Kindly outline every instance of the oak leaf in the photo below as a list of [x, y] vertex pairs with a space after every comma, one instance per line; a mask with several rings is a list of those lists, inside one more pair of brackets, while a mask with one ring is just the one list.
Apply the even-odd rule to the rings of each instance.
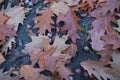
[[31, 51], [35, 50], [37, 48], [45, 49], [49, 48], [49, 43], [48, 45], [44, 45], [45, 38], [47, 41], [48, 39], [48, 37], [46, 36], [44, 36], [40, 34], [37, 36], [32, 35], [30, 36], [32, 40], [33, 41], [25, 45], [25, 47], [23, 51], [23, 52], [27, 53], [31, 53]]
[[61, 0], [45, 0], [44, 3], [48, 3], [59, 2]]
[[56, 56], [63, 55], [62, 53], [61, 55], [61, 52], [68, 48], [70, 45], [65, 44], [65, 43], [68, 38], [67, 36], [63, 36], [62, 38], [59, 38], [58, 34], [55, 38], [55, 40], [52, 46], [55, 47], [56, 47], [56, 49], [54, 53], [53, 52], [52, 56]]
[[0, 70], [0, 80], [19, 80], [18, 76], [12, 77], [9, 76], [11, 75], [5, 74], [3, 72], [3, 70]]
[[43, 15], [37, 16], [35, 17], [35, 21], [36, 19], [38, 23], [35, 25], [35, 28], [39, 28], [39, 31], [38, 32], [42, 34], [46, 34], [45, 33], [46, 30], [51, 31], [52, 25], [50, 24], [54, 24], [53, 19], [52, 21], [51, 16], [53, 16], [53, 13], [51, 9], [49, 8], [47, 8], [39, 12], [40, 13]]
[[0, 64], [4, 62], [5, 60], [5, 59], [2, 54], [1, 52], [0, 55]]
[[101, 61], [107, 62], [112, 60], [112, 55], [114, 51], [115, 50], [113, 50], [111, 45], [106, 45], [104, 50], [99, 51], [95, 54], [97, 54], [101, 56], [100, 58], [100, 62]]
[[0, 4], [1, 3], [5, 0], [0, 0]]
[[82, 0], [83, 3], [87, 2], [89, 5], [90, 6], [93, 8], [95, 6], [93, 5], [94, 3], [95, 2], [98, 0]]
[[[102, 36], [104, 36], [105, 30], [101, 29], [98, 33], [96, 30], [92, 29], [90, 32], [91, 38], [91, 42], [92, 40], [91, 44], [92, 48], [97, 51], [105, 50], [104, 49], [105, 45], [105, 41], [101, 40]], [[97, 44], [97, 45], [96, 46], [96, 44]]]
[[65, 25], [59, 30], [62, 31], [68, 30], [68, 34], [69, 38], [71, 38], [74, 43], [76, 43], [76, 39], [79, 38], [78, 34], [76, 33], [77, 29], [80, 30], [85, 31], [83, 29], [78, 23], [79, 18], [76, 16], [74, 12], [71, 12], [70, 10], [64, 15], [61, 14], [58, 18], [57, 22], [59, 23], [60, 21], [64, 21], [65, 23]]
[[78, 4], [81, 0], [62, 0], [60, 1], [66, 2], [68, 6], [74, 6]]
[[23, 77], [26, 79], [24, 80], [50, 80], [50, 78], [49, 77], [45, 77], [45, 76], [39, 74], [39, 68], [36, 69], [29, 65], [23, 65], [20, 69], [20, 78]]
[[25, 13], [29, 11], [23, 7], [19, 6], [16, 6], [12, 8], [11, 9], [10, 5], [7, 7], [8, 8], [4, 10], [4, 12], [8, 17], [9, 15], [9, 18], [7, 22], [5, 23], [8, 24], [13, 24], [15, 26], [14, 29], [16, 32], [18, 28], [18, 26], [19, 23], [23, 24], [23, 21], [25, 17]]
[[12, 37], [16, 36], [16, 32], [13, 30], [14, 26], [12, 25], [4, 25], [0, 26], [0, 40], [5, 41], [5, 37], [7, 36], [11, 38], [14, 38]]
[[58, 68], [57, 69], [58, 74], [60, 75], [61, 79], [70, 80], [70, 76], [74, 75], [73, 74], [71, 70], [66, 67], [65, 68], [65, 64], [61, 62], [58, 64], [57, 63]]
[[94, 5], [95, 2], [102, 3], [107, 1], [105, 0], [82, 0], [83, 3], [87, 2], [89, 5], [90, 6], [93, 8], [94, 8], [95, 4]]
[[[92, 76], [92, 74], [96, 76], [95, 77], [99, 80], [102, 80], [102, 78], [105, 80], [109, 79], [112, 80], [119, 80], [120, 78], [120, 61], [119, 63], [120, 57], [120, 53], [115, 53], [112, 55], [113, 61], [114, 62], [109, 62], [95, 61], [84, 61], [80, 63], [83, 67], [83, 68], [87, 70], [90, 76]], [[110, 65], [110, 67], [107, 67], [107, 65]]]
[[63, 50], [63, 54], [68, 54], [73, 57], [76, 55], [77, 47], [78, 46], [72, 43], [64, 52]]
[[0, 26], [4, 25], [5, 24], [9, 17], [4, 15], [4, 12], [2, 11], [0, 11]]
[[50, 8], [54, 14], [55, 13], [57, 15], [59, 15], [59, 13], [66, 14], [69, 10], [69, 8], [64, 2], [60, 1], [58, 3], [54, 2], [52, 3]]
[[9, 47], [10, 50], [12, 47], [12, 42], [15, 42], [15, 38], [10, 38], [4, 45], [2, 49], [2, 52], [5, 52], [6, 55]]
[[106, 2], [105, 3], [101, 3], [99, 4], [102, 8], [101, 7], [101, 11], [103, 14], [104, 15], [108, 12], [110, 11], [111, 14], [113, 14], [116, 8], [119, 12], [120, 6], [120, 0], [106, 0]]
[[103, 40], [105, 40], [105, 44], [109, 44], [113, 46], [112, 49], [116, 49], [120, 48], [120, 36], [117, 32], [113, 31], [113, 32], [107, 34], [102, 37]]

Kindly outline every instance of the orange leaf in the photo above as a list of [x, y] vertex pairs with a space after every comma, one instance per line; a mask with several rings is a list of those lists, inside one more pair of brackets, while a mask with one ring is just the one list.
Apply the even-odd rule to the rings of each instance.
[[35, 20], [39, 21], [38, 22], [35, 26], [35, 28], [39, 28], [39, 33], [44, 34], [45, 34], [45, 32], [46, 30], [51, 31], [51, 27], [53, 27], [49, 24], [54, 23], [52, 19], [51, 20], [51, 16], [53, 16], [53, 14], [50, 8], [47, 8], [39, 12], [43, 14], [42, 15], [35, 17]]

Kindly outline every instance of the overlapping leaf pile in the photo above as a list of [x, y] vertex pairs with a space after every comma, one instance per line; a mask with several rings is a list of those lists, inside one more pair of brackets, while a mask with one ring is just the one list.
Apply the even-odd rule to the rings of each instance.
[[[28, 33], [25, 35], [29, 35], [32, 41], [24, 45], [24, 49], [21, 50], [21, 52], [17, 52], [15, 48], [18, 45], [15, 45], [16, 41], [15, 40], [15, 36], [19, 37], [18, 31], [19, 27], [18, 28], [19, 23], [23, 24], [23, 20], [25, 19], [25, 14], [30, 12], [30, 8], [22, 7], [21, 5], [29, 4], [33, 5], [37, 5], [37, 3], [41, 1], [39, 0], [31, 0], [30, 2], [27, 0], [22, 0], [19, 2], [19, 6], [10, 7], [11, 4], [8, 4], [7, 8], [0, 11], [0, 36], [1, 44], [3, 45], [0, 56], [0, 62], [1, 64], [6, 62], [13, 62], [21, 59], [17, 59], [27, 54], [30, 56], [31, 64], [26, 64], [21, 61], [19, 67], [16, 68], [17, 63], [11, 67], [7, 73], [9, 74], [13, 73], [17, 75], [17, 77], [4, 76], [1, 71], [0, 75], [1, 79], [12, 80], [16, 80], [24, 78], [26, 80], [53, 80], [58, 79], [58, 80], [62, 79], [69, 80], [70, 76], [75, 74], [66, 66], [65, 65], [70, 62], [70, 59], [75, 56], [77, 50], [76, 41], [77, 38], [80, 38], [78, 34], [77, 35], [77, 30], [83, 31], [88, 33], [90, 37], [91, 43], [90, 41], [91, 46], [96, 53], [101, 56], [99, 61], [86, 61], [81, 63], [82, 66], [87, 70], [90, 75], [93, 74], [100, 80], [102, 78], [101, 77], [106, 80], [108, 78], [112, 80], [119, 80], [120, 76], [120, 75], [115, 72], [119, 70], [120, 66], [119, 65], [119, 60], [120, 36], [118, 32], [120, 32], [120, 20], [116, 20], [119, 18], [120, 2], [120, 0], [47, 0], [43, 1], [43, 3], [45, 5], [39, 6], [39, 9], [36, 9], [36, 14], [37, 14], [34, 19], [35, 25], [31, 27], [30, 25], [27, 25], [28, 30], [29, 34]], [[92, 29], [87, 31], [84, 27], [84, 26], [79, 24], [80, 17], [77, 13], [77, 12], [81, 12], [86, 10], [89, 12], [90, 16], [96, 18], [92, 22]], [[47, 70], [51, 72], [53, 76], [46, 76], [40, 73], [44, 71]], [[10, 61], [6, 59], [6, 56], [10, 54], [15, 54], [16, 57], [15, 57]], [[32, 32], [33, 27], [38, 29], [37, 33]], [[67, 39], [71, 39], [71, 43], [70, 44], [66, 44]], [[107, 65], [111, 65], [112, 69], [108, 67], [103, 67]], [[1, 4], [5, 1], [4, 0], [0, 0], [0, 4]], [[115, 25], [115, 24], [118, 24], [117, 29]], [[37, 68], [33, 67], [37, 64]], [[19, 42], [18, 46], [23, 44], [21, 44]], [[113, 62], [109, 62], [112, 60], [113, 58]], [[85, 15], [87, 14], [83, 14], [83, 16]], [[8, 41], [7, 37], [9, 37]], [[5, 55], [2, 54], [5, 53]], [[96, 72], [99, 71], [99, 73]], [[9, 48], [10, 50], [7, 49]], [[5, 64], [8, 65], [7, 63]], [[115, 64], [116, 66], [113, 65]]]

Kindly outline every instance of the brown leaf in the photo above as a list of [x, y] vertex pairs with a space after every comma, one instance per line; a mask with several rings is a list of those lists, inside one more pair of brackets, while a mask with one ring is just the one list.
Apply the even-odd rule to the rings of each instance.
[[105, 40], [105, 44], [109, 44], [113, 45], [112, 49], [116, 49], [120, 48], [120, 35], [118, 34], [114, 31], [110, 33], [109, 33], [101, 38], [104, 40]]
[[81, 0], [60, 0], [62, 1], [66, 3], [67, 3], [68, 6], [74, 6], [78, 4]]
[[5, 60], [5, 59], [2, 54], [1, 52], [0, 55], [0, 64], [4, 62]]
[[39, 12], [43, 14], [42, 15], [35, 17], [35, 20], [39, 21], [38, 22], [35, 26], [35, 28], [39, 28], [39, 33], [44, 34], [45, 34], [45, 32], [46, 30], [51, 31], [51, 29], [52, 25], [49, 25], [54, 23], [52, 19], [51, 20], [51, 16], [53, 16], [52, 10], [49, 8], [47, 8]]
[[44, 3], [48, 3], [59, 2], [59, 0], [45, 0]]
[[60, 1], [58, 3], [54, 2], [52, 3], [50, 8], [54, 14], [55, 13], [57, 15], [59, 15], [59, 13], [66, 14], [69, 10], [70, 9], [64, 2]]
[[46, 49], [51, 48], [48, 46], [50, 46], [47, 42], [47, 45], [45, 45], [45, 41], [47, 40], [48, 42], [48, 37], [44, 35], [44, 36], [40, 34], [38, 36], [32, 35], [30, 36], [32, 40], [33, 41], [25, 45], [25, 47], [23, 51], [23, 52], [28, 53], [30, 53], [37, 48]]
[[0, 70], [0, 80], [19, 80], [18, 76], [14, 77], [10, 77], [10, 75], [6, 74], [3, 73], [3, 70]]
[[97, 51], [105, 50], [104, 49], [105, 45], [105, 41], [101, 40], [102, 36], [104, 36], [105, 30], [102, 29], [98, 32], [93, 29], [90, 31], [91, 39], [92, 42], [91, 43], [92, 48]]
[[1, 3], [5, 0], [0, 0], [0, 4]]
[[64, 52], [63, 50], [63, 54], [68, 54], [73, 57], [76, 55], [77, 47], [75, 44], [71, 44]]
[[120, 6], [120, 0], [106, 0], [106, 3], [102, 3], [98, 4], [102, 7], [101, 10], [101, 11], [103, 14], [104, 15], [108, 12], [110, 11], [112, 15], [114, 12], [116, 8], [119, 12]]
[[83, 3], [87, 2], [93, 9], [93, 7], [94, 5], [92, 4], [98, 0], [82, 0]]
[[95, 54], [97, 54], [101, 56], [100, 58], [100, 62], [101, 61], [107, 62], [112, 60], [112, 55], [114, 50], [113, 50], [111, 45], [107, 45], [106, 47], [105, 45], [105, 49], [100, 51]]
[[112, 53], [113, 62], [109, 62], [95, 61], [85, 61], [80, 63], [83, 67], [83, 68], [87, 70], [90, 76], [93, 74], [94, 76], [95, 74], [95, 76], [98, 80], [102, 80], [102, 78], [105, 80], [109, 79], [112, 80], [119, 80], [120, 78], [120, 60], [119, 62], [120, 58], [120, 53], [114, 53], [113, 55]]
[[104, 14], [106, 15], [101, 14], [101, 10], [97, 9], [95, 10], [92, 12], [91, 11], [91, 16], [96, 18], [92, 23], [93, 28], [97, 31], [98, 31], [102, 28], [106, 30], [108, 32], [112, 32], [112, 27], [111, 29], [110, 21], [115, 21], [113, 22], [117, 21], [113, 18], [115, 17], [110, 14], [111, 13]]
[[74, 14], [76, 13], [72, 13], [70, 10], [64, 15], [61, 14], [58, 18], [57, 22], [59, 23], [60, 21], [64, 21], [65, 23], [65, 25], [61, 28], [61, 32], [62, 31], [68, 30], [68, 35], [72, 40], [75, 44], [76, 43], [76, 39], [79, 38], [78, 34], [76, 32], [77, 29], [84, 31], [83, 29], [78, 23], [79, 18]]
[[20, 6], [16, 6], [11, 8], [10, 5], [10, 3], [7, 8], [7, 9], [4, 10], [5, 15], [9, 16], [9, 18], [6, 23], [7, 24], [11, 24], [15, 26], [14, 29], [16, 32], [18, 29], [18, 27], [19, 23], [23, 24], [23, 21], [25, 17], [25, 13], [29, 11], [30, 10], [28, 10], [25, 8]]
[[49, 77], [45, 77], [45, 76], [39, 74], [39, 68], [36, 69], [29, 65], [23, 65], [20, 69], [20, 78], [23, 77], [26, 79], [24, 80], [50, 80], [50, 78]]
[[8, 19], [10, 17], [4, 16], [3, 11], [0, 11], [0, 26], [4, 25]]
[[58, 70], [57, 68], [58, 73], [62, 79], [63, 80], [63, 79], [68, 80], [70, 80], [70, 76], [73, 75], [72, 71], [63, 65], [65, 64], [60, 62], [57, 66], [58, 66]]
[[14, 30], [13, 32], [13, 27], [15, 26], [12, 25], [4, 25], [0, 26], [0, 40], [5, 41], [5, 37], [7, 36], [11, 38], [14, 38], [12, 37], [16, 36], [16, 32]]

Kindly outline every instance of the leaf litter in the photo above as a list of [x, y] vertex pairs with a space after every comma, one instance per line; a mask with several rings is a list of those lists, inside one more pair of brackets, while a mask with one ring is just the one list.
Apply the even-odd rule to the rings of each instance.
[[[0, 22], [1, 20], [0, 27], [0, 69], [1, 67], [0, 74], [0, 79], [11, 80], [81, 80], [91, 80], [89, 79], [96, 80], [94, 79], [100, 80], [104, 79], [105, 80], [109, 79], [112, 80], [120, 80], [119, 70], [120, 66], [119, 65], [119, 47], [120, 49], [119, 42], [120, 42], [119, 35], [119, 19], [120, 1], [118, 0], [113, 1], [111, 0], [75, 0], [77, 1], [71, 0], [15, 0], [0, 0]], [[111, 22], [115, 24], [111, 26]], [[79, 72], [75, 71], [79, 70]], [[44, 74], [50, 75], [48, 76]], [[45, 72], [45, 74], [42, 73]]]

